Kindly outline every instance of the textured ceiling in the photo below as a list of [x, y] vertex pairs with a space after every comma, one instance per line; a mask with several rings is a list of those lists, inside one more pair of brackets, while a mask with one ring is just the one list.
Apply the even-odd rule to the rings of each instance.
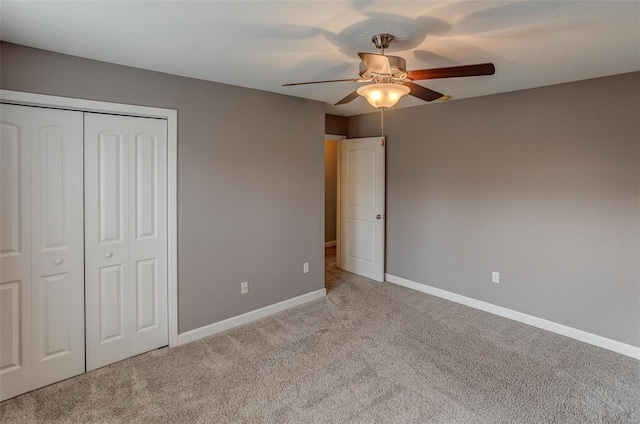
[[[120, 1], [42, 2], [1, 0], [0, 5], [0, 37], [5, 41], [103, 61], [274, 92], [327, 102], [327, 112], [344, 115], [372, 112], [373, 108], [361, 97], [349, 104], [337, 107], [330, 106], [360, 85], [350, 82], [289, 87], [282, 87], [283, 83], [316, 80], [354, 78], [358, 76], [358, 51], [376, 52], [370, 38], [376, 33], [391, 33], [398, 39], [386, 52], [405, 57], [408, 70], [486, 62], [495, 63], [497, 74], [490, 76], [421, 81], [422, 85], [451, 96], [453, 100], [598, 77], [640, 70], [640, 2], [604, 1], [467, 1], [463, 2], [445, 1], [288, 1], [284, 2], [210, 1]], [[396, 108], [425, 104], [418, 99], [404, 97]]]

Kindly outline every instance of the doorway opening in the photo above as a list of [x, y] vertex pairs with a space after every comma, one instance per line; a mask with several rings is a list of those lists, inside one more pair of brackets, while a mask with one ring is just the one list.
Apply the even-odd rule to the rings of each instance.
[[[338, 158], [340, 147], [340, 141], [347, 137], [339, 135], [326, 134], [324, 143], [325, 165], [325, 233], [324, 237], [325, 249], [325, 270], [335, 269], [336, 265], [336, 255], [338, 240], [338, 215], [339, 211], [338, 184]], [[329, 291], [331, 284], [328, 278], [329, 273], [325, 273], [325, 286]]]
[[384, 137], [374, 137], [347, 139], [343, 136], [335, 136], [325, 135], [325, 253], [335, 258], [335, 267], [380, 282], [384, 281], [385, 259], [385, 159], [386, 141]]

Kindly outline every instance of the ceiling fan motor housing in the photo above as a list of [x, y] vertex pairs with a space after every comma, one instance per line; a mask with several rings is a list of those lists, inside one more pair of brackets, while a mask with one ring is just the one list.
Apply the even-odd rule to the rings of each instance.
[[406, 65], [406, 61], [402, 57], [394, 56], [385, 56], [388, 58], [390, 67], [391, 74], [383, 76], [370, 71], [368, 69], [364, 63], [360, 62], [360, 72], [359, 72], [361, 79], [366, 80], [373, 80], [377, 77], [387, 77], [394, 81], [402, 81], [406, 80], [407, 76]]

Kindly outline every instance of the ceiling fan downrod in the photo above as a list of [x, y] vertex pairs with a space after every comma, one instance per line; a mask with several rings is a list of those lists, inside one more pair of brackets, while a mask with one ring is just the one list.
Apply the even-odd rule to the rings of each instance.
[[377, 34], [372, 37], [372, 41], [376, 47], [377, 48], [381, 50], [381, 54], [385, 55], [384, 54], [384, 50], [389, 47], [390, 43], [394, 38], [394, 36], [390, 34]]

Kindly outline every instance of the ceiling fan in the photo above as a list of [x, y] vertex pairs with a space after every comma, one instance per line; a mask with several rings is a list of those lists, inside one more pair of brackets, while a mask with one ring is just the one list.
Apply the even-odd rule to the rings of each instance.
[[406, 71], [406, 61], [400, 56], [384, 55], [384, 50], [388, 48], [394, 36], [390, 34], [379, 34], [372, 37], [372, 41], [381, 54], [363, 52], [357, 53], [361, 60], [358, 79], [348, 79], [330, 80], [283, 84], [283, 86], [289, 86], [337, 82], [353, 82], [370, 83], [359, 88], [336, 103], [338, 105], [349, 103], [361, 95], [374, 107], [383, 109], [393, 107], [402, 96], [407, 94], [429, 102], [442, 98], [443, 94], [414, 83], [411, 81], [420, 80], [487, 75], [492, 75], [496, 72], [493, 63], [488, 63]]

